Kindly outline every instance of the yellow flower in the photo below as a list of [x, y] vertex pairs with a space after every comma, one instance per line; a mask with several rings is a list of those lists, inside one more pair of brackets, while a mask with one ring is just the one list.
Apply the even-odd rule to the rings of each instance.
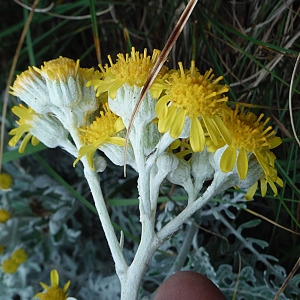
[[99, 71], [95, 71], [93, 68], [89, 69], [79, 67], [79, 60], [75, 61], [64, 57], [60, 57], [44, 63], [40, 68], [36, 67], [31, 67], [26, 71], [18, 75], [11, 89], [11, 94], [18, 97], [37, 113], [44, 115], [48, 114], [53, 116], [66, 126], [65, 128], [85, 126], [88, 116], [98, 108], [100, 100], [96, 97], [94, 89], [86, 87], [86, 83], [92, 79], [99, 79], [102, 75]]
[[[158, 57], [159, 57], [160, 51], [155, 49], [151, 57], [147, 55], [147, 51], [145, 48], [144, 53], [141, 54], [132, 47], [131, 56], [128, 54], [126, 54], [125, 58], [123, 54], [117, 54], [118, 59], [115, 65], [112, 61], [111, 56], [108, 56], [110, 66], [106, 65], [105, 66], [99, 65], [103, 75], [103, 80], [92, 80], [88, 82], [87, 86], [94, 86], [95, 90], [97, 90], [97, 96], [104, 92], [108, 92], [110, 98], [115, 99], [117, 91], [120, 87], [126, 83], [132, 86], [136, 86], [141, 87], [145, 84], [146, 80]], [[158, 97], [161, 91], [161, 90], [156, 87], [152, 85], [150, 89], [151, 92]], [[163, 66], [157, 77], [157, 79], [161, 78], [167, 71], [167, 67]]]
[[223, 108], [224, 104], [228, 99], [228, 97], [224, 97], [224, 93], [230, 90], [228, 86], [219, 84], [223, 77], [221, 76], [214, 80], [214, 76], [211, 69], [203, 75], [200, 74], [195, 66], [195, 62], [192, 60], [190, 70], [184, 70], [182, 63], [179, 63], [179, 70], [175, 71], [171, 71], [165, 86], [165, 93], [158, 101], [156, 105], [156, 112], [158, 119], [158, 130], [162, 133], [169, 131], [172, 138], [180, 137], [187, 116], [191, 120], [190, 138], [190, 143], [194, 152], [198, 152], [204, 150], [206, 136], [205, 131], [207, 131], [211, 138], [215, 141], [219, 141], [218, 127], [223, 125], [221, 120], [218, 115]]
[[[235, 110], [228, 109], [223, 111], [222, 119], [225, 126], [220, 129], [220, 137], [228, 146], [223, 153], [220, 160], [220, 167], [222, 171], [226, 173], [231, 171], [235, 165], [240, 179], [245, 180], [248, 174], [249, 160], [256, 160], [261, 167], [263, 172], [263, 174], [259, 180], [261, 185], [261, 191], [262, 197], [266, 195], [267, 187], [268, 183], [276, 196], [278, 192], [275, 183], [282, 187], [284, 182], [278, 177], [275, 167], [275, 161], [276, 157], [272, 151], [270, 150], [280, 145], [282, 142], [280, 138], [275, 136], [276, 133], [271, 126], [266, 126], [270, 119], [269, 117], [263, 122], [264, 113], [258, 117], [254, 114], [250, 112], [245, 113], [243, 107], [240, 113], [238, 104]], [[258, 186], [258, 182], [255, 182], [248, 190], [245, 199], [251, 200]]]
[[244, 107], [239, 114], [239, 107], [237, 106], [235, 110], [228, 110], [228, 113], [225, 113], [223, 117], [223, 121], [226, 127], [220, 132], [223, 139], [228, 146], [221, 158], [220, 167], [223, 172], [230, 172], [236, 163], [239, 176], [243, 181], [246, 177], [248, 172], [248, 161], [250, 156], [254, 154], [258, 162], [266, 175], [275, 180], [277, 176], [277, 172], [274, 173], [274, 169], [275, 155], [269, 150], [276, 147], [282, 143], [281, 139], [275, 136], [276, 133], [271, 126], [266, 127], [266, 124], [269, 122], [270, 118], [268, 118], [262, 123], [263, 113], [258, 117], [254, 114], [250, 112], [244, 113]]
[[9, 220], [11, 216], [9, 211], [8, 211], [4, 209], [0, 209], [0, 223], [4, 223], [8, 220]]
[[93, 69], [81, 68], [79, 65], [79, 59], [75, 62], [74, 60], [60, 56], [59, 58], [44, 62], [44, 65], [40, 68], [33, 67], [35, 71], [41, 75], [46, 82], [50, 99], [50, 102], [59, 107], [69, 107], [84, 106], [89, 111], [95, 110], [97, 105], [96, 98], [90, 93], [90, 89], [86, 88], [86, 83], [91, 79], [98, 79], [102, 77], [101, 73]]
[[86, 155], [89, 164], [92, 169], [93, 167], [93, 159], [95, 151], [102, 145], [106, 143], [114, 144], [120, 146], [124, 146], [126, 139], [116, 136], [119, 132], [125, 128], [122, 119], [113, 113], [112, 113], [107, 104], [103, 105], [103, 106], [103, 111], [100, 111], [100, 117], [96, 117], [95, 121], [89, 126], [84, 129], [80, 129], [85, 145], [80, 148], [78, 157], [75, 161], [73, 165], [75, 165], [82, 157]]
[[23, 153], [28, 142], [31, 138], [31, 141], [32, 145], [36, 146], [39, 142], [39, 140], [30, 133], [30, 130], [33, 126], [33, 122], [35, 117], [40, 116], [33, 109], [29, 107], [27, 109], [24, 105], [20, 104], [18, 105], [20, 106], [15, 106], [12, 108], [12, 112], [19, 117], [19, 121], [15, 122], [19, 125], [19, 127], [12, 129], [9, 133], [10, 135], [14, 135], [10, 140], [8, 143], [11, 146], [15, 146], [24, 134], [26, 133], [26, 135], [20, 145], [19, 150], [20, 153]]
[[9, 189], [12, 185], [13, 181], [12, 177], [9, 174], [5, 173], [1, 173], [0, 176], [0, 189], [5, 190]]
[[53, 270], [52, 270], [50, 274], [50, 278], [51, 286], [47, 286], [44, 282], [40, 282], [40, 284], [43, 288], [46, 291], [36, 294], [34, 298], [38, 298], [41, 300], [65, 300], [68, 298], [68, 294], [66, 293], [70, 285], [70, 281], [69, 281], [65, 284], [63, 288], [59, 288], [59, 277], [58, 273], [55, 269]]
[[179, 158], [184, 158], [185, 156], [189, 156], [194, 153], [188, 141], [178, 139], [173, 142], [172, 142], [168, 148], [169, 151], [174, 154]]
[[27, 260], [28, 256], [28, 255], [24, 249], [21, 248], [16, 250], [12, 253], [11, 257], [17, 264], [21, 264], [23, 263]]
[[12, 274], [16, 272], [18, 268], [19, 264], [12, 258], [9, 258], [5, 259], [2, 263], [2, 269], [4, 273], [7, 273]]
[[[2, 268], [4, 273], [11, 273], [9, 274], [15, 273], [18, 268], [18, 266], [26, 261], [28, 256], [24, 249], [20, 249], [22, 248], [15, 250], [9, 258], [5, 259], [2, 263]], [[4, 250], [4, 247], [1, 245], [0, 244], [1, 254]]]
[[60, 146], [63, 148], [67, 148], [71, 143], [68, 139], [69, 132], [67, 130], [57, 118], [50, 114], [38, 114], [30, 107], [27, 108], [21, 104], [18, 106], [14, 106], [11, 111], [20, 118], [16, 123], [20, 126], [13, 129], [9, 132], [10, 135], [14, 135], [9, 142], [9, 146], [15, 146], [21, 138], [24, 133], [27, 133], [24, 138], [19, 147], [19, 152], [23, 153], [28, 142], [31, 138], [31, 143], [35, 146], [41, 141], [45, 145], [50, 148], [54, 148]]
[[11, 94], [19, 98], [23, 101], [35, 111], [41, 113], [49, 112], [49, 105], [50, 101], [45, 80], [42, 77], [38, 72], [31, 67], [27, 70], [18, 75], [11, 88]]
[[71, 59], [60, 56], [59, 58], [44, 62], [44, 66], [41, 66], [41, 68], [33, 67], [34, 70], [50, 81], [62, 81], [67, 82], [70, 76], [71, 77], [75, 78], [79, 72], [83, 75], [85, 74], [79, 71], [82, 69], [79, 66], [79, 60], [75, 61]]

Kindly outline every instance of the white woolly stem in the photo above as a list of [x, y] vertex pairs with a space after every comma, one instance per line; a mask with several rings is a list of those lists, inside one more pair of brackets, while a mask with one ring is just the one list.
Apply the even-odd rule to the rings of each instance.
[[[116, 266], [116, 270], [118, 274], [122, 274], [127, 271], [128, 266], [123, 255], [121, 246], [117, 238], [108, 213], [105, 201], [103, 197], [102, 191], [100, 185], [100, 181], [96, 171], [91, 169], [85, 156], [81, 160], [83, 164], [85, 177], [87, 181], [90, 188], [99, 217], [102, 227], [104, 232]], [[74, 127], [70, 126], [68, 129], [78, 150], [83, 145], [80, 138], [79, 133], [75, 126]]]
[[157, 237], [163, 240], [171, 235], [198, 210], [201, 208], [211, 199], [218, 193], [228, 188], [228, 186], [225, 186], [224, 183], [227, 179], [227, 175], [223, 175], [220, 171], [220, 173], [215, 173], [215, 177], [211, 184], [204, 193], [203, 195], [193, 202], [189, 202], [186, 208], [179, 214], [168, 223], [157, 233]]
[[117, 273], [122, 273], [126, 271], [128, 267], [126, 262], [120, 245], [117, 238], [108, 213], [107, 209], [102, 193], [99, 180], [97, 174], [94, 170], [91, 170], [86, 159], [82, 159], [84, 166], [84, 173], [89, 186], [92, 193], [95, 204], [101, 223], [103, 229], [116, 266]]

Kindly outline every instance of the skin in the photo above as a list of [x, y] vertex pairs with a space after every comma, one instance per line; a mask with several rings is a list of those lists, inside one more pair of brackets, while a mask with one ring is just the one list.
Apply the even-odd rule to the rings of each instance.
[[189, 271], [182, 271], [177, 273], [176, 273], [170, 277], [165, 281], [162, 284], [158, 289], [155, 295], [154, 300], [216, 300], [225, 300], [224, 296], [218, 288], [205, 276], [195, 272]]

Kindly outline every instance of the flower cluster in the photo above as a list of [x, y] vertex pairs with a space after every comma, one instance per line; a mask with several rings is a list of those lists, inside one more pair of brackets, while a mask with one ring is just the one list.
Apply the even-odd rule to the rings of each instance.
[[[165, 65], [150, 88], [150, 100], [144, 100], [145, 104], [141, 106], [137, 117], [142, 116], [141, 120], [135, 120], [136, 127], [142, 126], [144, 120], [153, 129], [153, 123], [157, 124], [154, 130], [144, 132], [144, 136], [149, 135], [153, 141], [151, 150], [155, 149], [157, 139], [167, 132], [172, 139], [172, 145], [180, 138], [180, 152], [187, 153], [197, 153], [205, 150], [214, 153], [221, 148], [223, 152], [219, 161], [219, 169], [226, 174], [235, 171], [238, 175], [239, 180], [245, 180], [248, 174], [249, 162], [255, 160], [260, 167], [259, 178], [254, 178], [245, 198], [252, 199], [259, 179], [261, 183], [261, 190], [263, 197], [266, 193], [266, 184], [270, 185], [276, 196], [277, 190], [275, 183], [282, 187], [283, 181], [278, 177], [274, 164], [275, 156], [271, 150], [281, 144], [281, 139], [275, 136], [275, 131], [268, 125], [269, 117], [264, 122], [262, 113], [259, 117], [250, 112], [245, 113], [243, 107], [240, 111], [238, 104], [234, 110], [227, 105], [228, 98], [225, 93], [229, 91], [229, 86], [221, 84], [222, 75], [215, 79], [211, 68], [202, 75], [192, 61], [190, 69], [184, 70], [182, 63], [179, 63], [179, 70], [168, 70]], [[88, 81], [88, 86], [93, 85], [98, 95], [108, 93], [108, 102], [111, 109], [116, 115], [121, 117], [127, 127], [138, 97], [150, 71], [158, 56], [157, 51], [153, 53], [152, 57], [146, 56], [146, 52], [140, 54], [133, 49], [130, 57], [119, 54], [116, 64], [109, 56], [110, 66], [100, 67], [102, 74], [101, 78]], [[188, 142], [182, 147], [182, 137]], [[134, 138], [130, 139], [134, 149]], [[141, 146], [141, 139], [135, 143]], [[185, 155], [177, 153], [177, 158]], [[86, 131], [86, 136], [92, 134]], [[94, 146], [94, 151], [99, 147]]]
[[86, 87], [87, 81], [100, 76], [100, 72], [93, 69], [80, 68], [79, 64], [79, 60], [75, 61], [69, 58], [59, 57], [59, 58], [46, 62], [41, 68], [31, 67], [26, 71], [18, 75], [11, 89], [11, 94], [16, 96], [26, 103], [28, 108], [21, 104], [12, 108], [13, 113], [19, 117], [18, 128], [13, 129], [8, 133], [13, 136], [9, 143], [10, 146], [15, 146], [24, 134], [26, 135], [19, 147], [19, 151], [23, 152], [29, 140], [35, 145], [40, 141], [48, 147], [53, 148], [59, 146], [74, 154], [76, 153], [68, 138], [69, 133], [78, 127], [86, 125], [90, 116], [99, 106], [101, 99], [96, 97], [93, 89]]
[[5, 209], [0, 209], [0, 223], [4, 223], [8, 220], [10, 219], [11, 215], [9, 211]]
[[26, 261], [28, 257], [28, 255], [24, 249], [20, 248], [14, 251], [10, 257], [2, 261], [2, 269], [4, 273], [8, 273], [11, 274], [16, 272], [19, 266], [20, 265]]
[[0, 189], [3, 190], [7, 190], [11, 188], [9, 187], [11, 187], [13, 183], [13, 179], [12, 178], [9, 174], [5, 173], [1, 173], [0, 176]]
[[[175, 173], [184, 167], [190, 177], [196, 180], [198, 170], [205, 169], [210, 170], [208, 175], [202, 176], [203, 180], [212, 176], [211, 170], [234, 177], [233, 186], [241, 186], [248, 189], [247, 199], [252, 198], [260, 180], [262, 196], [266, 194], [267, 183], [271, 186], [273, 193], [277, 194], [275, 183], [282, 187], [283, 182], [277, 175], [275, 167], [275, 156], [271, 150], [281, 144], [281, 139], [275, 136], [275, 132], [268, 124], [269, 118], [263, 120], [264, 115], [257, 116], [250, 112], [246, 112], [238, 105], [233, 109], [227, 106], [229, 86], [221, 83], [223, 76], [215, 77], [211, 68], [202, 75], [192, 60], [190, 69], [185, 69], [180, 62], [178, 70], [170, 70], [165, 66], [160, 70], [137, 113], [129, 139], [128, 154], [128, 163], [138, 171], [152, 162], [159, 169], [158, 157], [165, 153], [177, 161], [165, 175], [169, 180], [177, 178]], [[139, 96], [149, 74], [161, 52], [155, 49], [151, 57], [146, 50], [141, 54], [133, 48], [130, 54], [118, 54], [116, 63], [108, 56], [110, 65], [100, 66], [100, 72], [93, 69], [84, 69], [79, 67], [79, 62], [62, 57], [45, 63], [41, 68], [32, 67], [18, 76], [12, 88], [12, 94], [22, 99], [29, 107], [21, 105], [13, 108], [13, 112], [21, 119], [16, 123], [20, 126], [10, 131], [13, 137], [8, 144], [15, 146], [25, 132], [26, 135], [19, 148], [22, 152], [30, 138], [33, 145], [37, 144], [39, 140], [49, 147], [61, 146], [77, 157], [74, 164], [86, 156], [90, 167], [94, 168], [94, 155], [97, 149], [102, 150], [114, 163], [122, 165], [126, 133]], [[201, 159], [197, 153], [203, 153], [207, 160]], [[69, 133], [76, 147], [70, 145]], [[259, 170], [250, 172], [250, 168]]]

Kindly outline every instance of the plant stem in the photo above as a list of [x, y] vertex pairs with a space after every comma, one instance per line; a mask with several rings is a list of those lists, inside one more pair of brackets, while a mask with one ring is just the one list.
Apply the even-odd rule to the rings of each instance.
[[[86, 156], [81, 159], [84, 167], [84, 173], [92, 194], [102, 227], [106, 237], [116, 267], [116, 271], [118, 275], [123, 273], [127, 271], [128, 266], [126, 262], [123, 254], [122, 249], [117, 238], [107, 210], [106, 203], [105, 203], [100, 185], [100, 182], [96, 171], [91, 169], [88, 162], [87, 158]], [[68, 129], [78, 150], [82, 145], [82, 143], [76, 126], [74, 126], [74, 115], [70, 113], [69, 118], [69, 124], [73, 124], [73, 126], [69, 126]]]
[[194, 237], [198, 230], [198, 228], [192, 223], [190, 223], [187, 228], [185, 238], [179, 252], [173, 265], [169, 273], [168, 277], [174, 273], [180, 270], [183, 266], [187, 256], [190, 250], [191, 245], [193, 241]]
[[116, 266], [116, 271], [118, 275], [121, 274], [127, 270], [128, 266], [126, 262], [120, 245], [118, 241], [107, 210], [100, 186], [100, 183], [96, 172], [89, 167], [88, 163], [85, 157], [81, 159], [81, 160], [84, 165], [84, 173], [87, 181], [91, 190], [100, 221], [103, 229]]
[[142, 224], [142, 228], [141, 241], [138, 248], [133, 261], [124, 274], [118, 274], [121, 284], [121, 300], [136, 300], [138, 297], [138, 293], [142, 278], [147, 266], [155, 251], [162, 243], [163, 241], [158, 239], [154, 231], [155, 212], [150, 218], [144, 218]]
[[168, 223], [157, 233], [157, 237], [161, 240], [163, 240], [172, 234], [197, 211], [201, 208], [211, 199], [217, 194], [224, 190], [225, 190], [229, 187], [225, 185], [227, 181], [227, 175], [225, 175], [220, 172], [219, 174], [215, 174], [214, 179], [211, 184], [204, 193], [203, 195], [193, 202], [189, 202], [185, 209]]

